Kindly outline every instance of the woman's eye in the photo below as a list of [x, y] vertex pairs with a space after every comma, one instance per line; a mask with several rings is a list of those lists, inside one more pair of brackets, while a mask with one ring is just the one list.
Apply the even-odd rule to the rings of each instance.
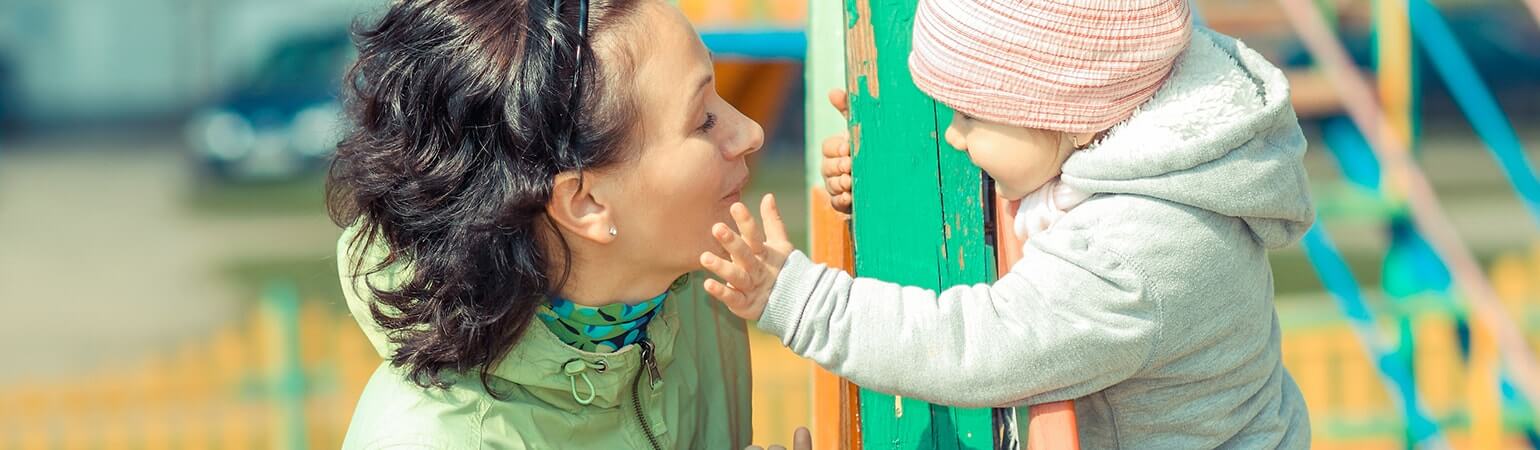
[[711, 130], [716, 124], [717, 120], [716, 114], [707, 112], [705, 122], [697, 129], [702, 132]]

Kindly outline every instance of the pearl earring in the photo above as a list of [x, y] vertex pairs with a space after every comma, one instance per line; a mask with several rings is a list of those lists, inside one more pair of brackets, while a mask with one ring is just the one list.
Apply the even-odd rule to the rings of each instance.
[[618, 231], [615, 226], [612, 226], [609, 230], [609, 235], [613, 237], [617, 236], [618, 235]]

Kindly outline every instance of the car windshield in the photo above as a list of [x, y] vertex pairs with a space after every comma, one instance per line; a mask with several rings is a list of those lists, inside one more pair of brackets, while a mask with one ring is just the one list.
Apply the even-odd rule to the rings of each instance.
[[279, 46], [260, 67], [252, 86], [253, 90], [265, 92], [317, 89], [332, 85], [339, 80], [346, 61], [354, 51], [346, 38], [316, 38], [288, 42]]

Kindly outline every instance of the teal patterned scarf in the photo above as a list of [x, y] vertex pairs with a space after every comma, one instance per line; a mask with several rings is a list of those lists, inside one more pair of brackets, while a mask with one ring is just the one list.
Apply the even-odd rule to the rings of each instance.
[[611, 353], [641, 340], [645, 335], [646, 327], [659, 310], [668, 293], [666, 292], [649, 300], [633, 305], [620, 303], [597, 307], [582, 306], [558, 297], [553, 297], [537, 311], [537, 316], [564, 343], [584, 351], [596, 353]]

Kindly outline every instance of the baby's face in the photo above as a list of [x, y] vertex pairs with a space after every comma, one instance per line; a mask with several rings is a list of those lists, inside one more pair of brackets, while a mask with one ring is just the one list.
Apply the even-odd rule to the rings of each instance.
[[944, 134], [946, 141], [956, 149], [967, 152], [972, 161], [993, 178], [999, 194], [1009, 200], [1019, 200], [1060, 174], [1063, 163], [1074, 148], [1070, 137], [1064, 133], [979, 121], [960, 113], [954, 113], [953, 121]]

